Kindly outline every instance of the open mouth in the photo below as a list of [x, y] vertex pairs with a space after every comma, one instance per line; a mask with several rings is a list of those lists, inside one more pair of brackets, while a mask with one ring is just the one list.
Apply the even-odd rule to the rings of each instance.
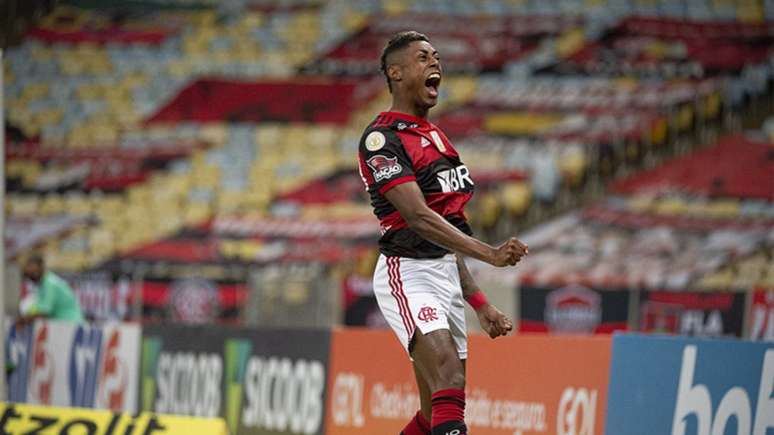
[[425, 85], [428, 91], [429, 95], [433, 98], [438, 98], [438, 88], [440, 84], [441, 80], [441, 74], [437, 72], [433, 72], [426, 78]]

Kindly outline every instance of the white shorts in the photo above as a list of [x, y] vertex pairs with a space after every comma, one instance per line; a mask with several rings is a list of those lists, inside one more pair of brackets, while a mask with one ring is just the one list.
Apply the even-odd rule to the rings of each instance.
[[464, 304], [456, 258], [453, 253], [438, 259], [416, 259], [401, 257], [388, 257], [380, 255], [374, 272], [373, 285], [376, 298], [382, 313], [406, 351], [410, 353], [409, 346], [417, 327], [423, 335], [439, 329], [448, 329], [453, 337], [460, 359], [467, 359], [467, 343]]

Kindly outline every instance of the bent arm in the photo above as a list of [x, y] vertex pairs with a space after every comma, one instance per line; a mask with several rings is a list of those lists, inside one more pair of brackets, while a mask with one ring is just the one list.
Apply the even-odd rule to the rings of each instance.
[[490, 245], [465, 234], [437, 213], [428, 207], [421, 191], [416, 182], [405, 182], [389, 189], [383, 196], [395, 207], [411, 229], [423, 238], [451, 251], [478, 259], [488, 263], [493, 263], [496, 249]]

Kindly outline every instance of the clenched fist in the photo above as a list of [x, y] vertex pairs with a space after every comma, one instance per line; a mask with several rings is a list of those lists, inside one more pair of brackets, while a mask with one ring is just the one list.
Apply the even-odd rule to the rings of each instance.
[[491, 264], [498, 267], [512, 266], [519, 262], [523, 256], [528, 255], [528, 246], [517, 239], [512, 237], [493, 251]]

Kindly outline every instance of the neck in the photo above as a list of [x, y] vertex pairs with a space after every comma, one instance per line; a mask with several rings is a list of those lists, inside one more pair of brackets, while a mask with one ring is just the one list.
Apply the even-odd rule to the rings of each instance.
[[392, 103], [389, 110], [394, 112], [398, 112], [403, 113], [414, 116], [418, 118], [426, 119], [428, 114], [429, 108], [419, 107], [411, 101], [403, 98], [394, 93]]

